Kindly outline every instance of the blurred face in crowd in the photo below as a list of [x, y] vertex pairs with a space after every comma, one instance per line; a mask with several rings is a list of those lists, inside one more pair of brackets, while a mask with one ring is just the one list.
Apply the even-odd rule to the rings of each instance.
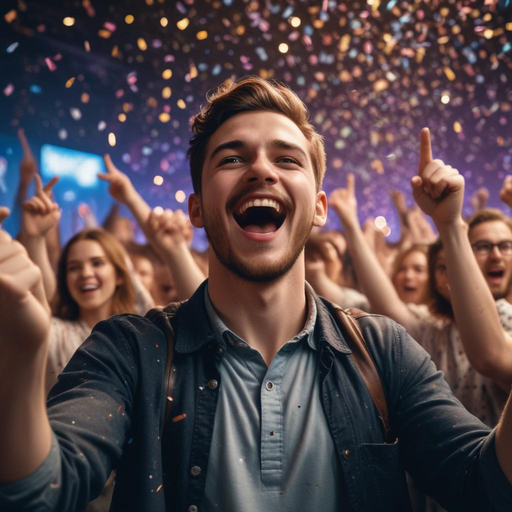
[[111, 314], [112, 302], [116, 289], [122, 282], [121, 278], [117, 275], [116, 268], [106, 255], [102, 245], [95, 240], [79, 240], [70, 247], [66, 264], [66, 282], [70, 295], [78, 305], [81, 314], [85, 311], [102, 311], [106, 319]]
[[419, 304], [423, 302], [428, 284], [428, 268], [427, 257], [422, 251], [414, 251], [405, 255], [400, 264], [393, 278], [393, 283], [401, 300], [406, 303], [412, 303]]
[[508, 294], [510, 288], [512, 276], [512, 233], [508, 225], [499, 220], [480, 223], [472, 228], [469, 234], [469, 239], [479, 266], [488, 284], [493, 296], [496, 300], [504, 297]]
[[[238, 114], [225, 121], [215, 132], [209, 140], [203, 169], [201, 197], [193, 195], [189, 204], [190, 218], [196, 227], [205, 227], [216, 261], [242, 279], [258, 282], [268, 282], [283, 276], [292, 268], [302, 252], [313, 225], [321, 225], [325, 222], [326, 200], [324, 192], [318, 192], [311, 159], [308, 153], [309, 142], [296, 124], [284, 115], [267, 111], [251, 111]], [[210, 269], [214, 264], [213, 257], [210, 262]]]
[[445, 251], [441, 250], [438, 254], [436, 258], [436, 262], [434, 270], [435, 282], [435, 287], [438, 293], [447, 300], [450, 301], [450, 289], [448, 281], [446, 263]]
[[178, 297], [175, 285], [175, 283], [169, 268], [165, 265], [159, 263], [154, 265], [154, 283], [152, 288], [150, 291], [156, 305], [166, 305], [169, 303], [178, 301]]
[[153, 288], [155, 275], [153, 265], [150, 259], [140, 255], [131, 256], [132, 264], [133, 262], [135, 272], [141, 282], [148, 291], [151, 292]]

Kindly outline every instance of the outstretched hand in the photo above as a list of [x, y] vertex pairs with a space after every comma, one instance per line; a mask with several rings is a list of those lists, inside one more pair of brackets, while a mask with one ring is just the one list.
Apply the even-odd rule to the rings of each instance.
[[110, 155], [106, 154], [104, 156], [104, 162], [108, 173], [98, 173], [97, 176], [100, 179], [109, 183], [109, 193], [114, 199], [126, 205], [136, 193], [132, 183], [128, 176], [118, 169], [116, 168], [111, 159]]
[[334, 190], [329, 197], [329, 204], [338, 215], [341, 221], [344, 226], [354, 222], [358, 223], [357, 201], [355, 193], [355, 177], [353, 173], [349, 173], [347, 176], [347, 184], [345, 189], [341, 187]]
[[427, 128], [423, 128], [420, 135], [420, 148], [418, 174], [411, 179], [414, 199], [424, 213], [431, 216], [437, 226], [451, 224], [457, 222], [461, 219], [464, 194], [464, 179], [457, 170], [438, 159], [434, 160], [432, 156], [430, 137], [430, 132]]
[[30, 199], [23, 204], [22, 213], [22, 232], [25, 236], [32, 237], [39, 237], [43, 236], [60, 221], [61, 213], [58, 204], [52, 201], [50, 196], [52, 188], [57, 182], [59, 178], [57, 177], [52, 178], [46, 186], [43, 186], [40, 176], [37, 173], [34, 177], [36, 186], [36, 194]]

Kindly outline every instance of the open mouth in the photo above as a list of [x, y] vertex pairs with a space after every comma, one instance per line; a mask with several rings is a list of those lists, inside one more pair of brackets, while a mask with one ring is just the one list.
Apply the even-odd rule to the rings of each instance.
[[84, 293], [92, 292], [97, 290], [100, 287], [97, 285], [85, 285], [81, 287], [80, 286], [80, 291]]
[[404, 291], [407, 292], [412, 293], [417, 291], [417, 289], [416, 287], [408, 286], [404, 286]]
[[244, 202], [233, 214], [235, 220], [244, 231], [255, 233], [272, 233], [278, 230], [282, 225], [286, 217], [286, 213], [284, 208], [277, 200], [267, 198], [261, 199], [251, 199]]
[[489, 270], [487, 273], [488, 277], [492, 279], [499, 279], [503, 278], [504, 274], [504, 270]]

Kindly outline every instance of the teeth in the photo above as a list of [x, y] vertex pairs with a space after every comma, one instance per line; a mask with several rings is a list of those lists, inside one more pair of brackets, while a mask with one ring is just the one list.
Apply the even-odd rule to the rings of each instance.
[[85, 285], [87, 286], [83, 286], [82, 289], [84, 291], [94, 290], [98, 288], [96, 285]]
[[280, 203], [275, 200], [268, 198], [261, 199], [255, 199], [246, 201], [239, 209], [239, 214], [242, 215], [248, 208], [253, 207], [270, 207], [275, 209], [279, 214], [281, 211], [281, 207]]

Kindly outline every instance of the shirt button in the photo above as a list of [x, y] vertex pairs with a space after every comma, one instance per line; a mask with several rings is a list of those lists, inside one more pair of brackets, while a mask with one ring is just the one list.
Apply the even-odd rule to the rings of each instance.
[[212, 390], [216, 389], [218, 385], [218, 381], [213, 379], [207, 383], [207, 387]]
[[192, 506], [189, 506], [188, 511], [189, 512], [198, 512], [198, 507], [194, 505], [190, 505]]
[[222, 356], [224, 353], [224, 348], [220, 347], [219, 346], [216, 350], [217, 355]]
[[201, 471], [201, 468], [198, 466], [193, 466], [190, 471], [192, 476], [196, 477], [200, 475]]
[[274, 388], [274, 383], [272, 381], [268, 381], [266, 384], [266, 388], [268, 391], [272, 391]]
[[345, 458], [349, 458], [351, 455], [351, 454], [350, 450], [346, 449], [343, 452], [343, 454]]

